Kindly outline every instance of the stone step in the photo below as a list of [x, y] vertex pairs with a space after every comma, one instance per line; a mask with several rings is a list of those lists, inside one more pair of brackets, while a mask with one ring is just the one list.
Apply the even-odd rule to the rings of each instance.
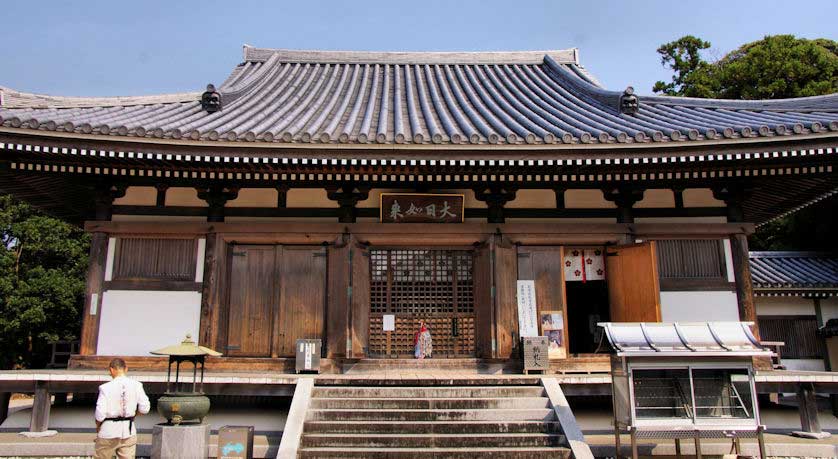
[[459, 421], [417, 421], [394, 423], [390, 421], [367, 421], [305, 421], [304, 433], [339, 433], [422, 434], [456, 434], [501, 433], [561, 433], [561, 427], [557, 421]]
[[357, 409], [309, 409], [307, 420], [314, 421], [372, 420], [387, 421], [460, 421], [478, 420], [493, 421], [515, 421], [530, 420], [551, 421], [556, 418], [553, 409], [543, 408], [541, 409], [483, 409], [479, 410], [469, 409], [431, 410], [375, 409], [371, 410]]
[[[523, 385], [534, 386], [540, 385], [540, 378], [534, 375], [530, 376], [516, 374], [483, 376], [479, 375], [469, 375], [452, 371], [434, 371], [424, 372], [419, 370], [406, 377], [400, 378], [388, 377], [385, 370], [380, 372], [364, 374], [364, 378], [361, 382], [356, 378], [339, 375], [333, 375], [323, 374], [318, 376], [316, 383], [317, 387], [332, 386], [354, 386], [360, 384], [371, 386], [387, 387], [396, 386], [400, 387], [433, 386], [519, 386]], [[400, 373], [404, 371], [395, 370]]]
[[543, 447], [522, 449], [505, 447], [506, 448], [476, 448], [472, 447], [464, 448], [359, 448], [349, 449], [342, 447], [332, 448], [302, 448], [299, 453], [299, 458], [336, 458], [353, 459], [357, 458], [374, 459], [432, 459], [436, 458], [455, 459], [474, 459], [493, 458], [516, 459], [568, 459], [572, 456], [569, 448], [559, 447]]
[[550, 408], [549, 397], [514, 397], [492, 398], [353, 398], [315, 398], [311, 400], [310, 409], [438, 409], [480, 409], [503, 408]]
[[327, 387], [315, 386], [312, 393], [312, 398], [418, 398], [494, 398], [517, 397], [544, 397], [544, 388], [539, 386], [442, 386], [420, 387], [380, 387], [358, 386], [341, 386]]
[[423, 434], [348, 434], [312, 433], [303, 435], [300, 447], [307, 448], [340, 447], [351, 448], [453, 448], [476, 447], [512, 447], [525, 448], [551, 446], [551, 447], [566, 446], [566, 439], [563, 435], [538, 433], [532, 434], [510, 433], [458, 434], [435, 434], [431, 435]]

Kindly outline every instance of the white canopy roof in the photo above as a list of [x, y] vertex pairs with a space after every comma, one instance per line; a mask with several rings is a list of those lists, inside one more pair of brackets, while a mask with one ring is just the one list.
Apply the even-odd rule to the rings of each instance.
[[606, 322], [597, 324], [603, 328], [611, 345], [619, 356], [742, 356], [771, 355], [770, 351], [761, 347], [751, 331], [752, 322], [706, 322], [684, 323], [661, 323], [655, 322], [629, 323]]

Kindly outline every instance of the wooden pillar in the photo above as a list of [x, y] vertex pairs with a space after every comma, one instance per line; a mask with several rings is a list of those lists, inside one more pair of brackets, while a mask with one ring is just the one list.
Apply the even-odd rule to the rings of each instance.
[[749, 262], [749, 253], [747, 236], [741, 232], [730, 237], [732, 258], [740, 320], [745, 321], [754, 322], [752, 329], [756, 338], [759, 339], [759, 333], [755, 308], [752, 283]]
[[337, 202], [340, 208], [338, 221], [342, 223], [355, 223], [357, 216], [357, 211], [356, 207], [357, 203], [368, 198], [369, 194], [369, 186], [362, 186], [351, 183], [336, 185], [331, 185], [326, 188], [328, 200], [329, 199]]
[[107, 258], [109, 235], [103, 232], [93, 232], [91, 239], [89, 262], [86, 283], [85, 302], [83, 310], [82, 326], [79, 353], [81, 355], [95, 355], [97, 347], [103, 288]]
[[351, 348], [351, 354], [346, 357], [361, 358], [366, 357], [369, 343], [370, 287], [370, 268], [369, 251], [366, 245], [353, 238], [350, 241], [350, 284], [348, 292], [349, 296], [349, 335], [347, 339], [347, 346]]
[[169, 187], [167, 184], [158, 184], [155, 186], [156, 190], [156, 201], [155, 205], [158, 207], [165, 207], [166, 203], [166, 194]]
[[346, 340], [349, 323], [349, 309], [350, 288], [349, 281], [351, 267], [349, 261], [349, 233], [340, 237], [336, 243], [328, 248], [328, 256], [327, 260], [328, 266], [327, 307], [326, 312], [327, 322], [325, 327], [327, 339], [326, 344], [326, 356], [331, 359], [347, 357], [347, 349]]
[[9, 410], [10, 401], [11, 393], [9, 392], [0, 392], [0, 426], [7, 419]]
[[496, 338], [496, 358], [506, 359], [517, 358], [520, 341], [517, 311], [517, 247], [499, 233], [494, 235], [493, 253], [494, 281], [494, 295]]
[[220, 254], [224, 250], [225, 244], [219, 235], [214, 232], [208, 232], [205, 237], [205, 257], [203, 262], [204, 266], [202, 284], [201, 311], [199, 329], [199, 344], [216, 349], [222, 349], [223, 344], [219, 340], [219, 325], [221, 305], [222, 278], [221, 274], [223, 267], [219, 262]]
[[475, 198], [486, 203], [488, 208], [487, 223], [505, 223], [504, 207], [507, 203], [515, 199], [517, 189], [513, 187], [497, 185], [491, 185], [474, 188]]
[[812, 383], [800, 383], [797, 392], [797, 399], [802, 431], [793, 433], [798, 436], [819, 438], [824, 435], [819, 422], [817, 404], [817, 397]]
[[30, 432], [43, 432], [48, 430], [51, 404], [51, 395], [48, 386], [48, 382], [44, 381], [36, 381], [35, 391], [30, 423]]
[[[752, 330], [756, 339], [760, 338], [753, 296], [753, 291], [749, 260], [749, 253], [747, 235], [743, 233], [737, 233], [730, 237], [734, 273], [740, 320], [754, 322]], [[727, 206], [727, 220], [732, 223], [743, 222], [744, 218], [743, 203], [751, 193], [751, 189], [739, 184], [728, 184], [713, 188], [713, 194], [715, 198], [724, 201]]]
[[565, 196], [566, 188], [553, 188], [555, 195], [555, 207], [560, 210], [566, 208]]

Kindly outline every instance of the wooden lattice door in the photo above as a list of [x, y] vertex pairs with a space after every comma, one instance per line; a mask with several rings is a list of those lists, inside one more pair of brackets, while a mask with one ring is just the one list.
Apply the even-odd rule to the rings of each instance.
[[[373, 357], [392, 357], [405, 358], [413, 356], [413, 340], [421, 319], [425, 321], [431, 333], [433, 341], [433, 357], [473, 357], [475, 352], [474, 277], [474, 251], [465, 250], [386, 249], [370, 251], [370, 313], [369, 354]], [[395, 320], [395, 330], [391, 332], [389, 338], [383, 330], [384, 315], [393, 315]]]

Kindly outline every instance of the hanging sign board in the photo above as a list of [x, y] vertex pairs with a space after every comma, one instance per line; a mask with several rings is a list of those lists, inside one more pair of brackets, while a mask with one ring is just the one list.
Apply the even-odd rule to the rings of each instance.
[[382, 193], [380, 199], [380, 222], [385, 223], [462, 223], [464, 218], [464, 194], [436, 194]]
[[535, 285], [535, 280], [517, 280], [517, 295], [519, 328], [519, 334], [521, 338], [539, 336], [538, 332], [537, 311]]

